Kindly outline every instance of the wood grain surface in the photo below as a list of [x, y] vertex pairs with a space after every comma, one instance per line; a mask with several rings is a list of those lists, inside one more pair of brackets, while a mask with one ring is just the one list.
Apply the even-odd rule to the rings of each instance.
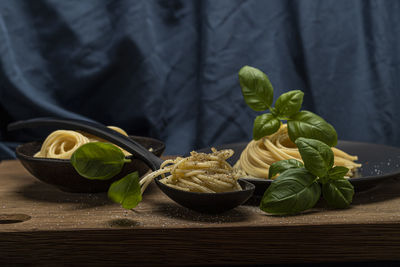
[[39, 181], [28, 173], [18, 161], [2, 161], [0, 165], [0, 266], [18, 264], [51, 265], [150, 265], [191, 265], [299, 263], [400, 260], [400, 181], [391, 180], [368, 191], [356, 194], [352, 207], [345, 210], [328, 210], [322, 201], [314, 209], [297, 216], [270, 216], [259, 210], [255, 200], [223, 214], [215, 215], [205, 215], [183, 208], [168, 198], [154, 185], [150, 186], [143, 196], [143, 201], [133, 210], [125, 210], [108, 200], [106, 194], [82, 194], [66, 193]]

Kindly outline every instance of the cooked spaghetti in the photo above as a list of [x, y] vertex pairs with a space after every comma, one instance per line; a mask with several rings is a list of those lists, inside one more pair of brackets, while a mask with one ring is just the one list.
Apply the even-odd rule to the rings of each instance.
[[[302, 162], [300, 154], [295, 144], [290, 139], [288, 133], [287, 125], [283, 124], [277, 132], [269, 136], [264, 137], [256, 141], [254, 140], [250, 141], [249, 143], [243, 151], [239, 159], [234, 166], [234, 168], [239, 170], [243, 175], [247, 176], [267, 179], [268, 177], [270, 165], [277, 161], [291, 159], [295, 159]], [[339, 149], [332, 147], [332, 150], [334, 154], [334, 165], [347, 167], [349, 170], [347, 177], [353, 176], [356, 169], [362, 166], [355, 162], [358, 158], [355, 156], [350, 155]]]
[[[167, 160], [162, 163], [159, 170], [153, 172], [144, 177], [140, 182], [142, 193], [155, 177], [162, 176], [161, 182], [169, 186], [177, 189], [186, 191], [210, 193], [234, 191], [241, 190], [241, 188], [237, 181], [239, 175], [226, 160], [232, 156], [234, 151], [230, 149], [217, 151], [215, 148], [212, 148], [212, 153], [207, 154], [203, 153], [191, 152], [190, 156], [185, 158], [179, 157], [175, 159]], [[168, 173], [168, 177], [164, 175]]]
[[[70, 130], [56, 130], [49, 135], [45, 140], [42, 145], [40, 151], [35, 154], [34, 157], [52, 158], [65, 159], [70, 159], [75, 150], [81, 146], [87, 143], [92, 142], [108, 142], [105, 140], [97, 137], [83, 132], [74, 131]], [[112, 126], [108, 126], [109, 128], [114, 130], [126, 136], [128, 136], [126, 132], [118, 127]], [[120, 150], [127, 156], [132, 154], [122, 149]]]

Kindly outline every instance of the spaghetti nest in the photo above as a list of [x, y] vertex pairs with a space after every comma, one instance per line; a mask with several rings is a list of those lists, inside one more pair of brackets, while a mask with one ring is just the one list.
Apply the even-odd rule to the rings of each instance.
[[[106, 140], [102, 139], [90, 134], [84, 132], [68, 130], [57, 130], [48, 135], [41, 147], [40, 151], [35, 154], [34, 157], [52, 158], [65, 159], [70, 159], [73, 153], [81, 146], [87, 143], [92, 142], [107, 142]], [[119, 127], [111, 126], [107, 127], [122, 134], [127, 136], [127, 133]], [[130, 153], [120, 148], [123, 153], [127, 156], [131, 155]]]
[[[295, 144], [290, 139], [288, 133], [287, 125], [283, 124], [277, 132], [269, 136], [264, 137], [256, 141], [254, 140], [250, 141], [242, 153], [239, 159], [234, 166], [234, 168], [238, 169], [243, 175], [248, 176], [267, 179], [268, 177], [270, 165], [277, 161], [291, 159], [295, 159], [302, 162], [300, 154]], [[332, 147], [332, 150], [334, 154], [334, 165], [347, 167], [349, 171], [346, 178], [353, 176], [357, 168], [361, 167], [361, 165], [355, 162], [359, 157], [350, 155], [339, 149]]]
[[143, 192], [153, 179], [161, 175], [160, 183], [161, 182], [171, 187], [181, 190], [195, 192], [212, 193], [242, 190], [237, 181], [239, 174], [226, 160], [232, 156], [234, 151], [230, 149], [222, 150], [218, 151], [214, 148], [212, 148], [212, 153], [207, 154], [203, 153], [191, 152], [190, 156], [185, 158], [179, 157], [172, 160], [167, 160], [162, 163], [159, 170], [153, 172], [144, 177], [140, 182], [141, 187]]

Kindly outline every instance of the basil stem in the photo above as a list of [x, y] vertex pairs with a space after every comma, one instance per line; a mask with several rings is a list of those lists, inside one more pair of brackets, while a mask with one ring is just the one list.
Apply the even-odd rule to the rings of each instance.
[[331, 180], [340, 179], [342, 178], [348, 173], [349, 169], [343, 166], [336, 166], [329, 170], [329, 171], [327, 175], [328, 179]]

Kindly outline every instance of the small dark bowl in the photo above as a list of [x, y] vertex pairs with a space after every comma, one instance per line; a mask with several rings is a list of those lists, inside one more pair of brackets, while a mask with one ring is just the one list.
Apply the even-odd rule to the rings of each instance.
[[185, 207], [202, 213], [206, 213], [213, 214], [225, 212], [245, 203], [253, 194], [255, 187], [252, 183], [240, 179], [238, 181], [243, 190], [237, 191], [218, 193], [207, 193], [189, 192], [181, 190], [176, 189], [168, 186], [159, 181], [162, 177], [157, 177], [155, 181], [158, 186], [166, 195], [179, 204]]
[[[111, 183], [134, 171], [138, 171], [140, 176], [144, 175], [149, 169], [147, 165], [133, 156], [128, 156], [133, 161], [125, 164], [121, 172], [116, 176], [108, 180], [93, 180], [87, 179], [79, 175], [75, 170], [69, 160], [63, 159], [39, 158], [32, 157], [34, 154], [40, 150], [42, 142], [31, 142], [20, 145], [16, 148], [16, 155], [26, 169], [35, 177], [45, 183], [53, 185], [57, 187], [62, 191], [78, 193], [88, 193], [107, 192]], [[147, 149], [151, 148], [153, 149], [152, 153], [159, 157], [163, 152], [165, 148], [165, 144], [159, 140], [147, 137], [133, 136], [129, 137], [142, 145]]]

